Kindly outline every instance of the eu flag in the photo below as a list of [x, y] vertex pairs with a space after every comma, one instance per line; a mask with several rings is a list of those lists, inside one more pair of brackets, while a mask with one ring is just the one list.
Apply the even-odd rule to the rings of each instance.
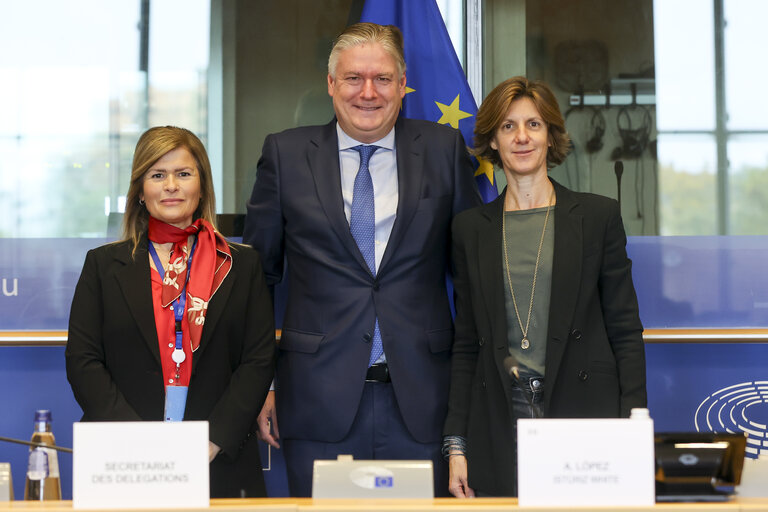
[[[406, 95], [403, 102], [403, 113], [404, 117], [428, 120], [450, 125], [460, 130], [468, 144], [472, 144], [477, 107], [464, 73], [453, 47], [438, 7], [434, 0], [366, 0], [360, 21], [397, 26], [403, 34], [404, 39], [407, 82]], [[489, 202], [498, 195], [494, 179], [492, 163], [482, 160], [478, 165], [475, 175], [479, 190], [485, 202]]]

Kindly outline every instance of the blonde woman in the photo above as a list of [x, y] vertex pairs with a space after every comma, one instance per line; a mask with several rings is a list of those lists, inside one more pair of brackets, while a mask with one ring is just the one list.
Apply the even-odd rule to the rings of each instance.
[[75, 396], [84, 413], [82, 421], [155, 421], [208, 420], [211, 497], [266, 496], [255, 433], [255, 420], [268, 391], [273, 374], [275, 339], [271, 303], [258, 254], [248, 247], [228, 243], [215, 229], [215, 203], [210, 164], [202, 143], [188, 130], [175, 127], [152, 127], [137, 142], [123, 223], [123, 240], [89, 251], [73, 298], [66, 355], [67, 375]]

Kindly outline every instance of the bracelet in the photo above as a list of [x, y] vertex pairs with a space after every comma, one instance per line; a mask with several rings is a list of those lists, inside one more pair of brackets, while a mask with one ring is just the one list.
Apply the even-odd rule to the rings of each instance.
[[442, 449], [441, 451], [443, 456], [447, 461], [451, 455], [461, 455], [466, 456], [466, 449], [467, 445], [466, 438], [462, 436], [444, 436], [443, 441]]

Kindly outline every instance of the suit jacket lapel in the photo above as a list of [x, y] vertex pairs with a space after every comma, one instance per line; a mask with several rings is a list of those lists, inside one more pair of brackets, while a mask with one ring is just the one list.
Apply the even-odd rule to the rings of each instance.
[[193, 367], [194, 371], [202, 355], [216, 330], [217, 324], [226, 308], [232, 289], [234, 281], [237, 277], [236, 269], [233, 261], [233, 266], [226, 278], [222, 282], [209, 302], [208, 310], [205, 316], [205, 321], [202, 333], [200, 345], [192, 357]]
[[480, 250], [478, 256], [479, 271], [482, 296], [487, 298], [486, 310], [489, 314], [488, 322], [491, 327], [491, 334], [495, 344], [494, 350], [495, 358], [499, 367], [503, 372], [503, 359], [508, 354], [507, 345], [507, 329], [506, 316], [502, 314], [496, 314], [492, 312], [505, 311], [504, 286], [504, 279], [502, 271], [502, 221], [504, 193], [503, 191], [497, 199], [481, 207], [484, 215], [488, 222], [477, 232], [478, 239], [477, 243]]
[[124, 263], [123, 269], [116, 273], [116, 278], [123, 293], [128, 310], [133, 317], [150, 351], [160, 365], [159, 344], [155, 325], [151, 285], [151, 280], [146, 235], [141, 239], [134, 258], [131, 258], [131, 248], [129, 243], [124, 244], [124, 250], [115, 258]]
[[398, 192], [398, 202], [395, 221], [380, 265], [379, 272], [385, 268], [403, 237], [417, 209], [420, 195], [423, 175], [425, 153], [424, 142], [421, 134], [399, 118], [395, 126], [395, 144], [397, 155]]
[[[135, 261], [130, 257], [130, 246], [126, 243], [126, 251], [116, 258], [126, 264], [124, 268], [116, 274], [118, 282], [122, 290], [130, 313], [133, 317], [144, 339], [157, 362], [161, 364], [155, 320], [151, 287], [151, 280], [147, 248], [147, 239], [143, 238], [137, 249]], [[227, 278], [223, 281], [211, 300], [206, 315], [200, 346], [192, 358], [194, 369], [198, 363], [200, 356], [210, 341], [227, 304], [236, 275], [233, 267]]]
[[[483, 212], [488, 220], [488, 224], [478, 231], [478, 245], [484, 249], [478, 256], [481, 292], [482, 296], [487, 298], [486, 310], [489, 315], [488, 321], [491, 327], [491, 334], [494, 341], [493, 356], [502, 382], [506, 383], [510, 380], [504, 365], [504, 361], [509, 354], [508, 341], [508, 326], [507, 322], [504, 285], [506, 286], [504, 274], [502, 224], [503, 207], [506, 190], [505, 188], [496, 200], [483, 206]], [[511, 387], [505, 384], [503, 388], [508, 404], [512, 404]]]
[[549, 314], [547, 346], [545, 364], [546, 382], [543, 404], [544, 412], [548, 410], [553, 388], [557, 385], [555, 382], [569, 336], [569, 331], [575, 311], [581, 277], [583, 246], [582, 215], [576, 212], [579, 203], [573, 193], [552, 180], [556, 195], [554, 253], [552, 271], [552, 285]]
[[370, 271], [355, 241], [350, 232], [349, 225], [345, 215], [342, 192], [338, 145], [338, 138], [336, 132], [336, 120], [323, 127], [319, 137], [309, 141], [306, 152], [307, 156], [307, 164], [313, 177], [319, 200], [331, 227], [348, 251], [366, 271]]

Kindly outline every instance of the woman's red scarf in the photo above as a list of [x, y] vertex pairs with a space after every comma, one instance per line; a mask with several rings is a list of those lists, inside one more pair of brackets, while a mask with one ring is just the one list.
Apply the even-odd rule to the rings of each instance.
[[161, 244], [173, 242], [170, 260], [163, 279], [162, 306], [167, 307], [180, 296], [187, 279], [187, 263], [189, 256], [188, 238], [192, 235], [198, 235], [193, 255], [189, 281], [186, 285], [186, 310], [191, 344], [193, 352], [199, 347], [206, 313], [210, 300], [230, 271], [232, 264], [232, 258], [229, 246], [224, 238], [216, 232], [211, 224], [203, 219], [199, 219], [185, 229], [175, 227], [150, 216], [148, 230], [149, 241]]

